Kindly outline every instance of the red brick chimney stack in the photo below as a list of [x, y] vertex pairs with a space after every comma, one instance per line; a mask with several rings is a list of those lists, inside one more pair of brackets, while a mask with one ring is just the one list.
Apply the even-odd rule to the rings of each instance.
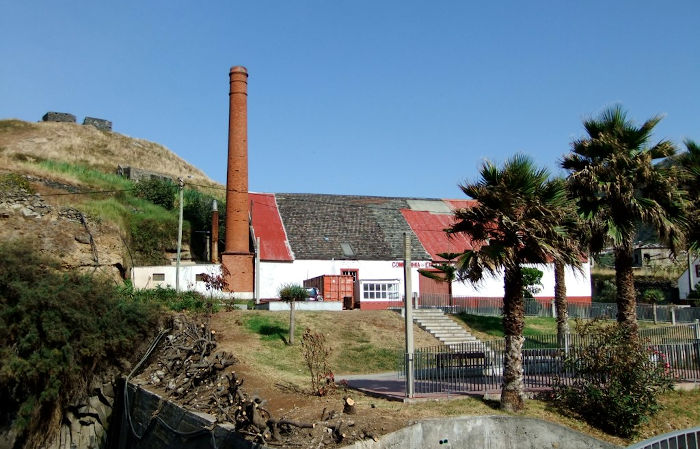
[[241, 66], [234, 66], [230, 70], [228, 160], [226, 206], [225, 250], [222, 255], [222, 263], [228, 272], [228, 289], [233, 292], [238, 293], [240, 297], [252, 297], [254, 289], [253, 260], [253, 255], [250, 251], [249, 219], [248, 176], [247, 134], [247, 82], [248, 74], [246, 68]]

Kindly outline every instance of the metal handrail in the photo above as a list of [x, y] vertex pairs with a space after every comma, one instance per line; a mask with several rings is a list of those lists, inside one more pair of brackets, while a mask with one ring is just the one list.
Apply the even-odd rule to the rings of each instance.
[[[630, 446], [626, 449], [640, 449], [665, 448], [675, 448], [700, 449], [700, 426], [671, 432], [648, 439]], [[661, 443], [667, 442], [669, 443], [665, 445]]]

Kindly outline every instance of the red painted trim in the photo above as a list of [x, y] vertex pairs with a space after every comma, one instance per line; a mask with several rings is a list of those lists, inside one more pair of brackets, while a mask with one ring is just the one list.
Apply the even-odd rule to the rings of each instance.
[[360, 301], [360, 310], [383, 310], [387, 309], [391, 307], [403, 307], [403, 301]]

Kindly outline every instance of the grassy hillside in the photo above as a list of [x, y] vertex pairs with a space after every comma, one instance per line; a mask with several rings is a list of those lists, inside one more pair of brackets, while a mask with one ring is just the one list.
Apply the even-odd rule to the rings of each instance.
[[161, 145], [141, 139], [133, 138], [118, 133], [101, 131], [93, 127], [70, 123], [44, 122], [34, 123], [11, 119], [0, 121], [0, 159], [3, 167], [15, 171], [21, 171], [29, 168], [23, 163], [50, 160], [91, 167], [106, 173], [114, 173], [118, 165], [149, 169], [157, 167], [159, 172], [174, 177], [191, 175], [193, 183], [214, 186], [219, 186], [201, 171]]
[[[203, 235], [200, 231], [209, 229], [211, 199], [216, 198], [222, 203], [224, 188], [212, 181], [202, 172], [159, 144], [73, 123], [60, 123], [48, 122], [32, 123], [16, 120], [0, 120], [0, 177], [14, 179], [18, 176], [29, 181], [29, 193], [40, 193], [42, 200], [57, 212], [65, 208], [78, 209], [87, 219], [89, 224], [108, 224], [119, 231], [110, 233], [119, 243], [110, 242], [109, 247], [97, 247], [98, 254], [111, 253], [109, 259], [125, 258], [119, 265], [166, 264], [165, 253], [175, 248], [177, 239], [177, 218], [176, 203], [161, 204], [144, 194], [143, 186], [115, 174], [118, 165], [149, 169], [157, 166], [159, 172], [170, 176], [191, 175], [188, 181], [197, 186], [185, 189], [185, 221], [183, 241], [199, 255], [204, 253]], [[21, 237], [28, 228], [17, 222], [23, 217], [15, 215], [12, 219], [16, 232], [8, 229], [0, 235], [4, 239]], [[55, 240], [71, 241], [75, 230], [65, 228], [65, 235], [56, 235]], [[49, 253], [63, 253], [61, 244], [47, 245], [42, 249]], [[69, 254], [67, 266], [78, 266], [82, 264]], [[5, 183], [2, 188], [6, 192], [23, 186]], [[170, 193], [175, 201], [176, 188], [171, 185]], [[46, 221], [56, 222], [54, 215]], [[63, 254], [54, 254], [64, 260]]]

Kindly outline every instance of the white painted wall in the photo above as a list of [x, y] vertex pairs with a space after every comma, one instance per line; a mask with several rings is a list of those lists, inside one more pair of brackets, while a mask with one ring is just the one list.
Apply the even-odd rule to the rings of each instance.
[[[502, 298], [504, 294], [504, 283], [503, 274], [501, 273], [493, 277], [488, 277], [475, 285], [468, 282], [455, 282], [453, 285], [453, 295], [470, 297], [474, 296], [493, 297], [498, 297]], [[567, 266], [565, 272], [565, 278], [567, 290], [567, 296], [574, 297], [580, 296], [585, 297], [591, 297], [590, 264], [585, 263], [582, 268], [582, 272], [578, 272]], [[554, 297], [554, 267], [552, 263], [546, 265], [527, 265], [538, 269], [543, 272], [541, 291], [533, 296], [537, 297]]]
[[[679, 299], [687, 299], [691, 284], [694, 287], [700, 280], [696, 275], [697, 269], [696, 267], [700, 266], [700, 258], [696, 258], [691, 264], [691, 270], [686, 269], [677, 281], [677, 285], [679, 290]], [[688, 278], [689, 274], [691, 276], [690, 281], [690, 285]]]
[[[293, 262], [261, 262], [260, 273], [260, 298], [266, 299], [277, 298], [280, 287], [285, 284], [292, 283], [302, 285], [304, 280], [323, 275], [339, 275], [342, 269], [359, 269], [359, 280], [375, 280], [398, 279], [400, 283], [400, 291], [403, 296], [403, 261], [313, 260], [298, 260]], [[175, 288], [175, 266], [148, 266], [132, 268], [132, 284], [139, 289], [165, 287]], [[494, 277], [490, 277], [475, 285], [468, 283], [455, 282], [453, 289], [453, 296], [477, 296], [503, 298], [503, 275]], [[206, 289], [204, 282], [195, 282], [196, 274], [202, 273], [213, 274], [220, 274], [220, 265], [205, 264], [201, 265], [185, 265], [180, 268], [180, 285], [182, 290], [193, 290], [205, 294], [211, 294]], [[568, 267], [566, 271], [567, 296], [591, 297], [590, 266], [587, 262], [580, 273]], [[543, 271], [542, 290], [534, 297], [554, 297], [554, 279], [553, 264], [534, 266]], [[429, 262], [421, 261], [412, 263], [412, 293], [419, 293], [419, 268], [429, 268]], [[161, 282], [153, 281], [153, 273], [163, 273], [166, 279]], [[228, 297], [232, 295], [221, 294], [217, 296]], [[679, 289], [683, 284], [681, 276]], [[685, 286], [687, 295], [687, 276]], [[700, 263], [700, 258], [695, 262]]]
[[[401, 280], [401, 291], [403, 295], [403, 261], [397, 261], [320, 260], [297, 260], [293, 262], [261, 262], [260, 277], [261, 298], [277, 298], [280, 287], [288, 283], [302, 284], [304, 280], [323, 275], [339, 275], [342, 269], [358, 269], [359, 280], [396, 279]], [[418, 293], [418, 269], [429, 267], [429, 262], [413, 262], [412, 275], [412, 291]]]
[[[151, 266], [135, 267], [131, 269], [131, 279], [133, 287], [137, 289], [154, 289], [158, 287], [175, 289], [176, 280], [176, 266], [170, 265], [165, 266]], [[200, 264], [198, 265], [181, 265], [180, 270], [180, 289], [183, 291], [196, 291], [205, 295], [212, 295], [215, 297], [228, 298], [232, 298], [235, 296], [225, 292], [207, 291], [205, 283], [196, 281], [196, 275], [203, 273], [211, 275], [217, 275], [221, 274], [220, 264]], [[157, 273], [162, 273], [165, 277], [165, 281], [153, 281], [153, 275]]]

